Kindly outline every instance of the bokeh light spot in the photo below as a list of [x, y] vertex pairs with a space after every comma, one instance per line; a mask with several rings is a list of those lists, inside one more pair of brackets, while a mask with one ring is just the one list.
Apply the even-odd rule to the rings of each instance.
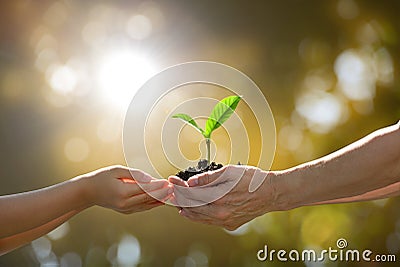
[[296, 102], [296, 110], [302, 117], [306, 119], [308, 127], [313, 131], [319, 133], [325, 133], [329, 131], [337, 125], [340, 121], [342, 114], [342, 105], [340, 101], [337, 97], [332, 94], [326, 92], [320, 91], [310, 91], [299, 97]]
[[342, 233], [345, 237], [348, 230], [348, 226], [351, 222], [347, 214], [342, 211], [332, 208], [328, 208], [322, 207], [322, 208], [313, 210], [308, 214], [304, 217], [301, 228], [301, 233], [303, 242], [307, 245], [318, 245], [316, 246], [324, 245], [325, 242], [332, 242], [336, 237], [336, 233]]
[[100, 122], [97, 127], [97, 135], [101, 141], [106, 142], [112, 142], [118, 139], [120, 136], [122, 125], [119, 121], [117, 121], [109, 119], [105, 119], [101, 121]]
[[357, 17], [359, 13], [359, 9], [357, 5], [354, 0], [339, 0], [337, 6], [337, 11], [340, 17], [341, 17], [344, 19], [353, 19]]
[[87, 44], [92, 46], [100, 44], [105, 40], [105, 30], [104, 25], [96, 21], [91, 21], [85, 25], [82, 30], [82, 35], [83, 41]]
[[117, 254], [117, 259], [118, 263], [122, 266], [135, 266], [139, 262], [140, 258], [141, 251], [139, 242], [138, 241], [134, 236], [130, 235], [125, 235], [121, 240], [118, 245]]
[[65, 156], [66, 156], [68, 160], [75, 162], [80, 162], [84, 160], [88, 157], [90, 151], [88, 143], [85, 140], [81, 138], [70, 138], [66, 143], [64, 148]]
[[48, 9], [43, 16], [43, 20], [48, 24], [53, 26], [54, 27], [60, 26], [62, 24], [67, 20], [68, 16], [68, 11], [66, 6], [64, 2], [62, 1], [57, 1], [52, 4]]
[[43, 72], [45, 72], [49, 66], [54, 65], [58, 62], [59, 59], [56, 51], [52, 48], [46, 48], [42, 50], [41, 50], [37, 56], [35, 63], [35, 67], [39, 70]]
[[375, 76], [366, 59], [365, 59], [359, 54], [355, 51], [351, 50], [348, 50], [341, 53], [336, 60], [334, 67], [337, 76], [339, 81], [339, 87], [346, 96], [347, 97], [352, 100], [363, 100], [372, 99], [375, 95]]
[[357, 39], [364, 45], [370, 45], [379, 42], [379, 35], [375, 28], [373, 27], [372, 23], [365, 23], [365, 24], [361, 26], [359, 30], [357, 32]]
[[66, 94], [70, 93], [74, 90], [77, 83], [77, 76], [74, 70], [73, 69], [69, 67], [64, 65], [65, 66], [53, 66], [55, 67], [49, 69], [48, 72], [48, 81], [53, 90], [61, 94]]
[[69, 252], [65, 254], [60, 258], [60, 267], [80, 267], [82, 266], [82, 262], [81, 258], [77, 253], [73, 252]]
[[62, 224], [55, 229], [48, 233], [47, 236], [52, 240], [57, 240], [62, 238], [67, 235], [70, 230], [70, 227], [68, 222], [66, 222]]
[[[36, 54], [39, 54], [42, 50], [50, 48], [55, 50], [58, 46], [58, 43], [56, 39], [51, 35], [47, 33], [45, 33], [40, 35], [40, 39], [38, 40], [36, 44], [35, 49]], [[42, 30], [41, 28], [40, 30]]]
[[197, 265], [194, 259], [188, 256], [184, 256], [177, 259], [174, 264], [174, 267], [196, 267]]
[[47, 258], [51, 254], [52, 250], [52, 246], [50, 241], [45, 237], [41, 237], [31, 242], [31, 245], [35, 254], [38, 259], [39, 260]]
[[128, 21], [126, 26], [126, 30], [129, 36], [134, 39], [141, 40], [146, 38], [151, 34], [152, 28], [152, 24], [150, 20], [150, 19], [143, 15], [133, 15]]
[[377, 81], [381, 84], [385, 85], [389, 85], [393, 83], [394, 77], [394, 73], [393, 75], [394, 70], [392, 57], [391, 56], [387, 49], [383, 47], [381, 47], [373, 54], [374, 60], [375, 65], [374, 63], [375, 70], [377, 74]]
[[280, 144], [287, 149], [291, 151], [296, 151], [302, 143], [303, 139], [303, 134], [301, 130], [296, 127], [290, 125], [286, 125], [288, 126], [285, 126], [279, 131], [279, 135], [278, 139]]

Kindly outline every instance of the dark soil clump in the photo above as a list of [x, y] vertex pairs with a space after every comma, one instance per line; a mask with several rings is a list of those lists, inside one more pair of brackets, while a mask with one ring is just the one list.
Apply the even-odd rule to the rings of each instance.
[[189, 178], [193, 176], [204, 172], [216, 170], [222, 168], [223, 166], [222, 164], [218, 164], [212, 161], [210, 165], [206, 164], [209, 162], [205, 159], [203, 159], [199, 161], [196, 167], [188, 167], [186, 170], [180, 171], [175, 175], [177, 176], [183, 180], [187, 181]]

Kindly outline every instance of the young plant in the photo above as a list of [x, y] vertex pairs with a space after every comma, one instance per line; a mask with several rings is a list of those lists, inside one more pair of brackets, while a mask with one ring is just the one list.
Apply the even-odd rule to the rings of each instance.
[[218, 128], [232, 115], [238, 104], [241, 99], [241, 96], [230, 96], [223, 99], [216, 104], [206, 122], [205, 126], [205, 130], [199, 127], [191, 116], [181, 113], [173, 115], [172, 118], [177, 118], [182, 120], [189, 125], [193, 127], [203, 135], [206, 141], [207, 151], [207, 163], [210, 164], [210, 140], [212, 132]]

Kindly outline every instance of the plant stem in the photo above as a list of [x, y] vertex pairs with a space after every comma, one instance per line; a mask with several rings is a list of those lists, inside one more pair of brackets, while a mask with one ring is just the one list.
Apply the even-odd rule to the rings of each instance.
[[207, 153], [207, 162], [209, 166], [210, 163], [210, 138], [206, 138]]

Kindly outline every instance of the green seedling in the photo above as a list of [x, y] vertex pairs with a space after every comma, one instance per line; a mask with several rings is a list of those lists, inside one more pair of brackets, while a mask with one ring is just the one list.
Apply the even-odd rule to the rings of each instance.
[[232, 115], [238, 104], [241, 99], [241, 96], [230, 96], [223, 99], [216, 104], [206, 122], [205, 126], [205, 130], [199, 127], [192, 117], [186, 114], [181, 113], [173, 115], [172, 118], [177, 118], [182, 120], [189, 125], [195, 128], [199, 132], [203, 135], [206, 141], [207, 151], [207, 163], [210, 164], [210, 140], [212, 132], [221, 126], [224, 122], [228, 120], [231, 115]]

